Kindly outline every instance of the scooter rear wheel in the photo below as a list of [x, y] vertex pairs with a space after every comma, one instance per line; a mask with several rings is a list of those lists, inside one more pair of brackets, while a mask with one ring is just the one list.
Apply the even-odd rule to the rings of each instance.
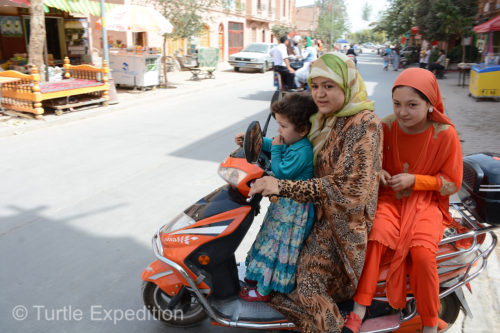
[[459, 314], [460, 310], [460, 302], [457, 297], [454, 293], [453, 293], [441, 299], [441, 309], [439, 315], [440, 318], [448, 324], [448, 328], [444, 330], [439, 332], [444, 332], [448, 330], [455, 322]]
[[187, 291], [179, 301], [173, 308], [169, 308], [169, 304], [173, 297], [169, 296], [154, 283], [147, 281], [143, 281], [142, 288], [143, 300], [145, 305], [153, 316], [170, 326], [181, 327], [190, 327], [199, 325], [207, 316], [207, 315], [202, 306], [194, 295]]

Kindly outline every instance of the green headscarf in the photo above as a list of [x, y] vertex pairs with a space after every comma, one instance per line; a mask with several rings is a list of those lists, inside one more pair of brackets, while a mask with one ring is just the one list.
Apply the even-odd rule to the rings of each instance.
[[317, 113], [310, 117], [312, 126], [308, 136], [313, 146], [315, 162], [317, 155], [322, 148], [332, 129], [338, 117], [345, 117], [354, 115], [363, 110], [374, 111], [374, 102], [368, 99], [365, 85], [353, 61], [344, 54], [335, 52], [325, 54], [311, 64], [311, 70], [308, 79], [309, 86], [311, 86], [311, 79], [318, 77], [323, 77], [331, 79], [341, 87], [345, 95], [344, 103], [341, 109], [334, 113], [328, 114]]
[[306, 39], [306, 47], [309, 47], [313, 45], [311, 38], [311, 37], [308, 36]]

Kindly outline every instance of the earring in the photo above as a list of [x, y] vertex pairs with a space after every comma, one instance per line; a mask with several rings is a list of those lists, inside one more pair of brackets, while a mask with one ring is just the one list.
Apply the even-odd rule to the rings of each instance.
[[428, 110], [429, 113], [432, 113], [433, 111], [433, 106], [430, 106]]

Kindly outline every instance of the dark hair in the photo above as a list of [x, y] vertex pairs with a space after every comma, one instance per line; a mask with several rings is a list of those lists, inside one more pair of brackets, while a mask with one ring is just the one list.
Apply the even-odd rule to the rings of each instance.
[[[427, 102], [427, 103], [432, 105], [432, 104], [426, 95], [419, 90], [415, 88], [407, 86], [410, 88], [414, 90], [414, 92], [418, 94], [421, 98], [422, 99]], [[392, 94], [394, 94], [394, 92], [397, 88], [404, 87], [406, 87], [403, 85], [397, 85], [399, 86], [395, 86], [392, 90]]]
[[284, 36], [280, 37], [280, 43], [283, 43], [288, 39], [287, 36]]
[[309, 120], [310, 116], [317, 112], [318, 109], [312, 98], [311, 94], [306, 92], [301, 92], [297, 93], [287, 93], [281, 100], [274, 102], [271, 106], [271, 110], [273, 114], [280, 114], [286, 117], [294, 126], [295, 130], [299, 132], [303, 130], [309, 131], [311, 124]]

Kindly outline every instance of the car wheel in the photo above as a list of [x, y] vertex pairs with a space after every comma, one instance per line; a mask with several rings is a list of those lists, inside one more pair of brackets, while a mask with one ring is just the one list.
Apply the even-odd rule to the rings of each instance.
[[239, 67], [234, 67], [234, 71], [238, 72], [239, 71]]
[[267, 71], [268, 67], [268, 66], [267, 62], [264, 62], [261, 69], [260, 68], [261, 73], [265, 73]]

